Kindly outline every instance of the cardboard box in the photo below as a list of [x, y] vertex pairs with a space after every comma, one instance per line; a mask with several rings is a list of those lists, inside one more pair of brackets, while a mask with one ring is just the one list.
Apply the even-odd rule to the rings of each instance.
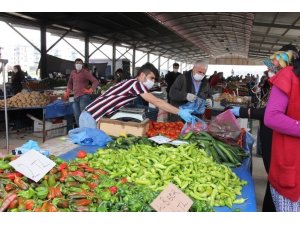
[[[67, 134], [67, 122], [66, 120], [62, 120], [62, 122], [58, 123], [53, 123], [50, 121], [45, 121], [45, 126], [46, 138], [50, 138], [59, 136], [63, 136]], [[42, 139], [43, 135], [42, 131], [43, 129], [43, 121], [29, 114], [26, 115], [34, 121], [34, 131], [33, 135], [37, 137], [41, 137]]]
[[98, 128], [105, 132], [106, 134], [114, 136], [121, 136], [119, 135], [123, 133], [126, 134], [130, 134], [136, 136], [146, 136], [146, 132], [148, 131], [149, 127], [149, 119], [144, 120], [144, 121], [139, 123], [137, 122], [126, 122], [104, 118], [103, 118], [99, 120], [98, 124]]

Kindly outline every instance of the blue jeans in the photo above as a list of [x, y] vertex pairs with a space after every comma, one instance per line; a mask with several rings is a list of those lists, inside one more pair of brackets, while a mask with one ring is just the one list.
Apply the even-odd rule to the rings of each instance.
[[82, 128], [95, 128], [95, 129], [97, 128], [97, 124], [95, 119], [92, 117], [90, 113], [84, 110], [84, 111], [81, 112], [79, 119], [79, 127]]
[[72, 105], [77, 126], [79, 126], [79, 118], [80, 114], [85, 108], [88, 105], [92, 102], [92, 98], [91, 95], [85, 94], [87, 95], [84, 95], [74, 98], [74, 101]]

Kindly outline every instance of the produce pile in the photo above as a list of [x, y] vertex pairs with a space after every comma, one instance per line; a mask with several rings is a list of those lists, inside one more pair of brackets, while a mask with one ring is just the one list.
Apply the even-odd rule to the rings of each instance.
[[29, 211], [40, 212], [85, 212], [130, 211], [134, 212], [139, 211], [153, 211], [149, 204], [154, 200], [158, 193], [153, 191], [142, 185], [137, 185], [127, 182], [127, 178], [121, 178], [111, 179], [106, 171], [89, 167], [87, 161], [92, 155], [79, 152], [78, 157], [81, 157], [69, 163], [64, 162], [60, 159], [53, 156], [50, 157], [58, 164], [41, 180], [37, 184], [15, 171], [8, 163], [15, 158], [10, 156], [0, 160], [0, 212], [4, 211], [15, 212]]
[[147, 132], [147, 136], [150, 137], [156, 136], [158, 135], [162, 135], [174, 140], [178, 138], [184, 125], [182, 122], [158, 122], [150, 121], [149, 128], [149, 129]]
[[208, 156], [211, 156], [214, 160], [216, 162], [231, 167], [236, 167], [241, 165], [244, 159], [248, 157], [249, 153], [245, 151], [239, 146], [237, 145], [233, 146], [217, 140], [207, 133], [205, 132], [201, 132], [197, 134], [193, 133], [190, 133], [184, 136], [183, 139], [191, 143], [195, 143], [198, 148], [203, 148]]
[[123, 212], [154, 211], [149, 205], [171, 181], [192, 199], [194, 203], [190, 210], [198, 212], [209, 211], [214, 211], [213, 206], [226, 206], [230, 207], [234, 204], [244, 203], [245, 199], [240, 197], [242, 188], [247, 182], [239, 179], [228, 166], [234, 166], [239, 165], [246, 154], [236, 147], [230, 147], [216, 140], [205, 132], [197, 134], [189, 133], [180, 138], [190, 143], [176, 147], [169, 144], [159, 145], [143, 137], [135, 137], [131, 136], [114, 138], [114, 141], [109, 143], [106, 149], [102, 149], [94, 154], [87, 154], [83, 151], [77, 152], [77, 158], [67, 163], [54, 156], [49, 156], [57, 165], [42, 179], [37, 184], [14, 170], [8, 163], [16, 158], [10, 155], [0, 159], [0, 211], [16, 212], [20, 211], [51, 212], [88, 212], [118, 211]]
[[[21, 92], [17, 94], [8, 99], [7, 100], [7, 107], [31, 107], [38, 107], [47, 105], [51, 102], [50, 101], [49, 97], [45, 94], [44, 94], [37, 92]], [[4, 106], [4, 100], [0, 100], [0, 108], [3, 108]]]
[[215, 101], [219, 102], [223, 100], [223, 101], [225, 100], [226, 102], [233, 103], [241, 103], [245, 104], [249, 103], [249, 98], [245, 96], [243, 97], [235, 95], [233, 95], [229, 93], [222, 93], [218, 98], [214, 99]]
[[88, 161], [90, 166], [94, 168], [104, 168], [110, 174], [110, 178], [126, 177], [128, 181], [137, 184], [145, 185], [150, 189], [154, 191], [161, 191], [171, 182], [178, 186], [181, 190], [193, 199], [206, 202], [209, 207], [218, 206], [225, 206], [232, 207], [232, 203], [242, 203], [245, 199], [236, 199], [237, 195], [241, 195], [242, 186], [247, 183], [241, 180], [233, 173], [229, 167], [215, 162], [212, 157], [208, 157], [205, 150], [198, 148], [195, 144], [183, 145], [176, 148], [163, 145], [157, 147], [141, 144], [132, 145], [126, 150], [118, 150], [109, 149], [101, 150], [94, 154], [92, 158]]

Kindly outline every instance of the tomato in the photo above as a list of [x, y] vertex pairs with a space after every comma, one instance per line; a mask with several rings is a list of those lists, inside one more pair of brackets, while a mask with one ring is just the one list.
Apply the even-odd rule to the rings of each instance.
[[85, 150], [81, 150], [77, 152], [77, 158], [84, 158], [88, 155], [87, 154]]
[[113, 186], [109, 188], [109, 190], [111, 193], [112, 194], [116, 194], [118, 189], [116, 186]]

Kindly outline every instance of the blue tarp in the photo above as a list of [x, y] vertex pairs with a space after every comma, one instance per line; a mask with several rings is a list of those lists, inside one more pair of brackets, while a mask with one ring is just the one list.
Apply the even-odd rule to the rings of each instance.
[[45, 107], [46, 111], [45, 114], [45, 118], [48, 119], [59, 117], [63, 117], [69, 115], [73, 115], [73, 112], [72, 103], [67, 103], [61, 100], [57, 100], [53, 102]]

